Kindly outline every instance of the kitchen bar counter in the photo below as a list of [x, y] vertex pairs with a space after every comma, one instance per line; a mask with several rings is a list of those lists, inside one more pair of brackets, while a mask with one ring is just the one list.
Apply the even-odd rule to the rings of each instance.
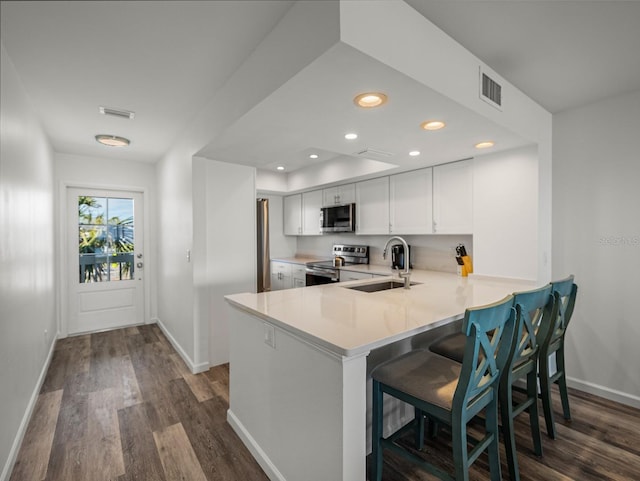
[[[234, 306], [289, 332], [339, 355], [348, 357], [365, 353], [371, 350], [461, 318], [466, 307], [477, 306], [497, 301], [509, 293], [534, 287], [532, 282], [491, 278], [462, 277], [447, 273], [417, 270], [412, 272], [411, 281], [419, 283], [408, 290], [400, 288], [371, 293], [349, 289], [350, 286], [377, 283], [393, 277], [379, 277], [372, 279], [255, 294], [246, 293], [226, 296], [227, 301]], [[368, 270], [356, 269], [361, 272], [381, 273], [385, 268], [381, 266], [367, 266]]]
[[[407, 351], [416, 336], [462, 318], [465, 308], [494, 302], [515, 291], [534, 288], [535, 283], [513, 280], [474, 277], [462, 278], [453, 274], [428, 271], [412, 271], [411, 281], [421, 283], [408, 290], [400, 288], [370, 294], [345, 287], [379, 282], [392, 276], [257, 294], [244, 293], [227, 296], [230, 343], [230, 403], [227, 420], [271, 479], [283, 481], [365, 481], [368, 440], [370, 382], [368, 374], [373, 365]], [[396, 412], [386, 413], [385, 433], [405, 423], [413, 415], [397, 405]]]

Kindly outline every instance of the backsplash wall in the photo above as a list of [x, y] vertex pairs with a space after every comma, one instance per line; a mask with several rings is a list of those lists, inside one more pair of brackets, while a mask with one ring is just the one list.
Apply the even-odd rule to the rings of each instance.
[[[465, 245], [468, 254], [473, 258], [473, 235], [407, 235], [403, 237], [411, 247], [411, 261], [414, 268], [456, 273], [457, 267], [455, 259], [455, 247], [461, 243]], [[390, 254], [385, 261], [382, 257], [384, 245], [391, 235], [359, 236], [352, 234], [337, 234], [329, 235], [325, 234], [320, 236], [298, 236], [297, 241], [297, 254], [313, 256], [331, 256], [333, 244], [370, 245], [370, 264], [381, 265], [391, 265]]]

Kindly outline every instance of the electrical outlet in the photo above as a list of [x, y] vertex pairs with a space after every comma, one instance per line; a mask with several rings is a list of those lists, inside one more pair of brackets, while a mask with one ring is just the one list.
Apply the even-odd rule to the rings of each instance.
[[275, 328], [272, 324], [264, 323], [264, 343], [275, 349]]

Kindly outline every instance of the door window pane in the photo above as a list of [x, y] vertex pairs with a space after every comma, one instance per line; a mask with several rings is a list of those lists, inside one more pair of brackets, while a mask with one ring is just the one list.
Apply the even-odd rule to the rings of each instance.
[[129, 198], [114, 198], [78, 196], [79, 283], [86, 283], [116, 281], [133, 279], [134, 273], [134, 200]]

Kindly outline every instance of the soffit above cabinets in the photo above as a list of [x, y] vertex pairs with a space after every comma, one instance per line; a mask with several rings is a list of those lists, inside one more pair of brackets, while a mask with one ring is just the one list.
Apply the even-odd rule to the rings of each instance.
[[[473, 156], [478, 153], [474, 146], [478, 142], [489, 139], [497, 143], [494, 151], [510, 149], [525, 145], [529, 142], [505, 128], [494, 123], [401, 73], [341, 42], [334, 46], [235, 122], [197, 154], [220, 161], [245, 163], [261, 169], [274, 170], [279, 165], [285, 166], [287, 173], [329, 162], [336, 168], [337, 163], [363, 158], [385, 164], [391, 169], [406, 169], [443, 163]], [[385, 92], [388, 102], [379, 108], [361, 109], [353, 103], [354, 96], [367, 91]], [[428, 119], [443, 119], [447, 125], [441, 131], [427, 132], [419, 124]], [[347, 132], [358, 132], [357, 140], [344, 140]], [[413, 149], [422, 153], [415, 157], [408, 155]], [[308, 158], [311, 153], [318, 153], [317, 159]]]

